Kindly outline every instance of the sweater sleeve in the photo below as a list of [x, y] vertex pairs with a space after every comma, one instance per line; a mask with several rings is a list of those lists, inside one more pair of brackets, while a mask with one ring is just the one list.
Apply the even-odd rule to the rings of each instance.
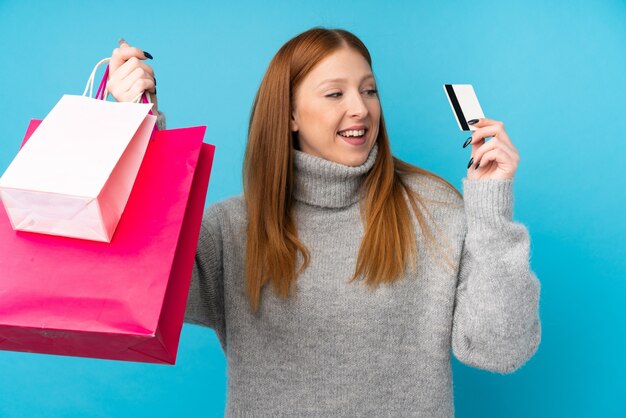
[[158, 130], [165, 130], [166, 128], [166, 117], [165, 113], [159, 111], [157, 115], [156, 125]]
[[204, 213], [195, 260], [185, 315], [185, 322], [205, 326], [214, 329], [224, 350], [226, 349], [224, 302], [223, 269], [222, 256], [223, 251], [222, 244], [222, 232], [218, 207], [214, 205], [208, 208]]
[[529, 264], [530, 239], [526, 227], [512, 221], [513, 203], [513, 180], [469, 180], [465, 178], [463, 182], [465, 212], [467, 227], [460, 264], [453, 321], [452, 340], [453, 353], [460, 361], [471, 366], [502, 373], [510, 373], [521, 367], [535, 352], [540, 342], [541, 328], [538, 311], [539, 283]]

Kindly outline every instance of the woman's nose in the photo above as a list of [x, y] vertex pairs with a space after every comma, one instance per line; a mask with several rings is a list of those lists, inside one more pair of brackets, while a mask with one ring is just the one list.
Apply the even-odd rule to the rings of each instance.
[[359, 93], [351, 95], [352, 99], [349, 102], [348, 114], [352, 117], [364, 118], [368, 114], [368, 110], [363, 99]]

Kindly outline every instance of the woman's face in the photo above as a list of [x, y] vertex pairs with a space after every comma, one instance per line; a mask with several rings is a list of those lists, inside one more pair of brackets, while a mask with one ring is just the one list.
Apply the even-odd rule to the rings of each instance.
[[346, 47], [334, 52], [318, 63], [302, 81], [295, 92], [294, 105], [290, 129], [298, 134], [300, 151], [348, 166], [358, 166], [365, 162], [378, 136], [379, 124], [381, 110], [374, 77], [371, 68], [363, 56], [354, 50]]

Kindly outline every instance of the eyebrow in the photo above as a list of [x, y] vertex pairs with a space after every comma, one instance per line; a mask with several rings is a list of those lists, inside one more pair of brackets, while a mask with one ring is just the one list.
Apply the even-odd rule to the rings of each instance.
[[[318, 86], [318, 88], [325, 84], [335, 82], [345, 82], [348, 80], [344, 78], [334, 78], [332, 79], [328, 79], [321, 82]], [[360, 82], [362, 83], [364, 81], [371, 78], [371, 79], [375, 79], [374, 78], [373, 74], [368, 74], [362, 78]]]

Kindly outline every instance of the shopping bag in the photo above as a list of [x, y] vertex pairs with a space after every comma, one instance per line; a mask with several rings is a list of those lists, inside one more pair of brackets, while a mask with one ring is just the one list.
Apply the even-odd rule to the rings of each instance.
[[[6, 350], [166, 364], [175, 363], [213, 157], [214, 146], [202, 143], [206, 127], [156, 131], [148, 146], [125, 210], [111, 243], [81, 240], [12, 230], [7, 218], [0, 212], [0, 349]], [[38, 122], [33, 120], [28, 129], [26, 138], [37, 128]]]
[[[149, 114], [152, 105], [148, 103], [118, 103], [84, 96], [64, 95], [45, 118], [28, 142], [18, 153], [0, 179], [0, 196], [12, 226], [16, 230], [36, 232], [106, 242], [110, 242], [124, 209], [156, 121], [156, 116]], [[104, 60], [95, 67], [92, 75]]]

